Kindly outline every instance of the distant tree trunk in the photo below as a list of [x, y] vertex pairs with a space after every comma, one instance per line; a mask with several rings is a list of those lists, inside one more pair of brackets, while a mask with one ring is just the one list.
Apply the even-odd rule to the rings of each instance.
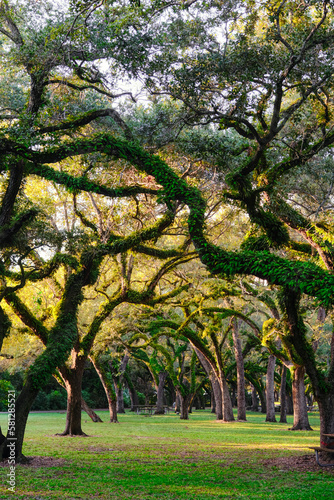
[[288, 393], [287, 394], [287, 414], [289, 415], [293, 415], [293, 402], [292, 395]]
[[276, 422], [275, 412], [274, 397], [274, 379], [275, 365], [276, 359], [274, 355], [270, 355], [268, 361], [267, 373], [266, 380], [266, 404], [267, 402], [266, 421], [269, 422]]
[[102, 422], [102, 419], [91, 409], [83, 398], [81, 400], [81, 408], [86, 412], [93, 422]]
[[239, 333], [237, 320], [234, 317], [232, 327], [232, 332], [234, 348], [236, 362], [237, 374], [237, 419], [240, 421], [246, 421], [246, 408], [245, 385], [244, 366], [244, 362], [242, 352], [242, 348]]
[[305, 394], [305, 383], [304, 385], [305, 368], [302, 366], [297, 366], [293, 368], [293, 377], [292, 386], [293, 400], [294, 418], [293, 427], [289, 430], [312, 430], [308, 419], [307, 406]]
[[221, 386], [217, 376], [212, 367], [203, 354], [197, 348], [193, 347], [199, 360], [211, 383], [212, 389], [212, 408], [214, 408], [213, 413], [216, 413], [217, 420], [223, 420], [223, 402]]
[[112, 375], [114, 383], [117, 400], [117, 413], [125, 413], [124, 403], [123, 388], [124, 372], [125, 374], [126, 367], [129, 360], [129, 355], [126, 353], [123, 357], [117, 375], [115, 373], [113, 369]]
[[257, 393], [256, 389], [255, 389], [254, 385], [251, 386], [252, 390], [252, 411], [256, 411], [257, 412], [259, 408]]
[[287, 367], [284, 365], [282, 365], [281, 372], [281, 376], [280, 397], [280, 403], [281, 407], [280, 412], [280, 422], [283, 423], [287, 423], [287, 406], [286, 385], [286, 381]]
[[211, 408], [211, 413], [216, 413], [216, 404], [215, 400], [214, 391], [212, 387], [211, 396], [210, 394]]
[[128, 387], [131, 405], [130, 411], [132, 412], [136, 411], [136, 406], [137, 408], [139, 404], [139, 400], [137, 392], [134, 386], [130, 377], [126, 372], [125, 375], [125, 379]]
[[164, 389], [165, 383], [168, 373], [165, 371], [160, 371], [159, 374], [159, 383], [157, 389], [157, 398], [155, 414], [164, 414]]
[[175, 405], [175, 413], [180, 413], [180, 397], [177, 391], [176, 390]]
[[113, 385], [108, 375], [105, 365], [100, 362], [98, 356], [90, 356], [90, 359], [99, 377], [103, 387], [104, 388], [108, 403], [110, 418], [110, 423], [118, 423], [117, 414], [117, 399], [116, 394], [113, 388]]

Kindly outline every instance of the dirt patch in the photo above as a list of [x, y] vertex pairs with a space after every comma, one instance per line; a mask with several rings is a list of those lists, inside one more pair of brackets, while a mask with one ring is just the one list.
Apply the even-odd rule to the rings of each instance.
[[[69, 460], [61, 459], [62, 458], [56, 459], [58, 458], [40, 456], [37, 456], [33, 457], [26, 457], [28, 461], [29, 462], [16, 464], [16, 466], [29, 467], [37, 468], [44, 467], [60, 467], [65, 465], [69, 463]], [[0, 467], [8, 467], [8, 461], [6, 460], [1, 462], [0, 463]]]
[[277, 467], [279, 470], [286, 471], [290, 470], [294, 471], [317, 472], [324, 472], [334, 474], [334, 467], [320, 467], [316, 462], [314, 455], [309, 454], [307, 455], [299, 456], [281, 457], [277, 457], [263, 461], [260, 461], [265, 465], [271, 467]]

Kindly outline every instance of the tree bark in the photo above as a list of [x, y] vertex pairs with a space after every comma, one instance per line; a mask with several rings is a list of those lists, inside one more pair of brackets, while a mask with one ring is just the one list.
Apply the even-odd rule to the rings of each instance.
[[81, 402], [81, 406], [82, 410], [84, 410], [94, 423], [95, 422], [103, 422], [101, 418], [96, 414], [94, 410], [90, 408], [84, 399], [82, 398]]
[[9, 445], [15, 442], [15, 459], [16, 463], [28, 461], [22, 452], [23, 442], [27, 420], [28, 418], [30, 409], [39, 391], [39, 388], [32, 384], [31, 379], [28, 377], [25, 384], [22, 389], [22, 390], [17, 398], [15, 405], [15, 429], [12, 433], [9, 429], [7, 435], [0, 446], [0, 454], [1, 460], [9, 457], [10, 451]]
[[125, 374], [126, 367], [129, 360], [129, 355], [126, 353], [123, 357], [119, 369], [118, 374], [116, 375], [114, 370], [112, 370], [112, 376], [113, 378], [116, 395], [117, 403], [117, 413], [125, 413], [124, 403], [123, 390], [124, 372]]
[[117, 414], [117, 399], [116, 394], [113, 388], [113, 385], [107, 374], [106, 367], [99, 360], [98, 356], [91, 356], [89, 357], [99, 377], [103, 387], [104, 388], [108, 403], [110, 418], [110, 423], [118, 423]]
[[192, 395], [193, 394], [188, 394], [184, 396], [183, 396], [179, 390], [177, 390], [180, 401], [180, 419], [187, 420], [189, 419], [189, 403], [191, 399]]
[[220, 383], [222, 395], [222, 405], [223, 421], [228, 422], [234, 421], [233, 409], [228, 385], [224, 375], [222, 373], [221, 376]]
[[268, 363], [266, 381], [266, 404], [267, 408], [266, 415], [266, 422], [276, 422], [275, 410], [274, 399], [274, 377], [276, 358], [272, 354], [269, 356]]
[[125, 378], [129, 392], [130, 399], [131, 405], [130, 411], [133, 412], [135, 412], [139, 404], [139, 400], [137, 392], [134, 386], [130, 377], [126, 372], [125, 374]]
[[211, 365], [200, 350], [193, 346], [193, 347], [204, 370], [209, 378], [212, 388], [212, 396], [214, 411], [213, 411], [216, 415], [217, 420], [223, 420], [223, 402], [221, 386], [218, 379], [217, 375], [213, 369]]
[[81, 424], [82, 406], [82, 382], [85, 360], [78, 360], [78, 358], [74, 356], [74, 366], [70, 368], [64, 367], [59, 368], [59, 372], [60, 372], [65, 384], [65, 388], [67, 392], [67, 410], [65, 430], [60, 435], [64, 436], [68, 435], [72, 436], [79, 435], [86, 435], [82, 430]]
[[257, 393], [256, 389], [255, 389], [254, 385], [251, 386], [252, 390], [252, 411], [256, 411], [257, 412], [259, 408]]
[[245, 386], [244, 363], [242, 352], [242, 348], [239, 334], [237, 318], [233, 318], [232, 331], [234, 349], [236, 362], [237, 374], [237, 421], [246, 421], [246, 407]]
[[287, 367], [284, 365], [282, 365], [281, 370], [281, 375], [280, 396], [280, 403], [281, 407], [280, 412], [280, 423], [287, 423], [287, 406], [286, 385], [286, 381]]
[[157, 398], [155, 414], [164, 414], [164, 388], [165, 382], [168, 374], [166, 371], [162, 371], [160, 372], [159, 373], [159, 383], [157, 389]]
[[305, 372], [305, 368], [301, 366], [296, 366], [292, 369], [293, 373], [292, 391], [293, 399], [293, 404], [294, 416], [293, 427], [289, 430], [312, 430], [309, 422], [307, 410], [307, 404], [305, 394], [305, 386], [304, 382]]

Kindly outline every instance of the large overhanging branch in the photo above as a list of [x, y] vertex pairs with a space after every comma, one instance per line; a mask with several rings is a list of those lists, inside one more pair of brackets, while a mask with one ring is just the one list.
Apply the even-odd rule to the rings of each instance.
[[116, 110], [109, 108], [103, 109], [90, 111], [86, 113], [81, 114], [74, 119], [70, 119], [55, 125], [46, 126], [36, 130], [33, 135], [39, 135], [51, 133], [60, 131], [69, 130], [76, 130], [80, 127], [84, 126], [99, 118], [107, 117], [111, 117], [124, 132], [127, 139], [132, 140], [133, 139], [132, 132]]
[[[204, 235], [204, 225], [206, 204], [198, 189], [191, 187], [182, 179], [162, 160], [158, 156], [150, 154], [136, 145], [105, 134], [91, 139], [85, 139], [44, 152], [32, 151], [27, 148], [13, 148], [16, 152], [33, 161], [57, 162], [67, 157], [99, 151], [114, 157], [125, 159], [134, 166], [148, 175], [154, 176], [158, 184], [162, 185], [164, 189], [164, 199], [167, 203], [171, 201], [178, 200], [186, 204], [189, 208], [188, 226], [190, 235], [201, 260], [213, 274], [222, 274], [226, 276], [243, 275], [252, 275], [264, 280], [271, 284], [292, 287], [319, 299], [326, 308], [333, 303], [334, 276], [312, 263], [290, 261], [268, 252], [231, 252], [210, 243]], [[41, 166], [36, 164], [34, 173], [43, 177], [47, 177]], [[123, 242], [114, 242], [121, 245], [118, 251], [122, 251]]]
[[156, 189], [147, 188], [140, 186], [134, 186], [115, 188], [109, 188], [105, 186], [102, 186], [83, 177], [76, 177], [66, 173], [66, 172], [57, 171], [47, 165], [35, 164], [31, 163], [28, 167], [30, 173], [64, 186], [68, 189], [74, 192], [82, 191], [91, 192], [113, 198], [131, 197], [140, 194], [145, 194], [156, 195], [160, 192]]

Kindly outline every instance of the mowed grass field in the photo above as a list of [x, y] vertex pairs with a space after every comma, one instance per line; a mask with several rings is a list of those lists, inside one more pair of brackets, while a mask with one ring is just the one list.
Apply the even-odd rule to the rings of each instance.
[[[183, 421], [175, 414], [148, 417], [129, 413], [119, 416], [120, 424], [109, 424], [107, 412], [98, 412], [104, 423], [92, 423], [83, 412], [83, 429], [90, 437], [60, 437], [55, 435], [63, 430], [65, 423], [65, 413], [34, 413], [29, 416], [24, 451], [27, 457], [36, 457], [30, 465], [16, 465], [16, 493], [8, 491], [7, 477], [8, 467], [0, 467], [1, 481], [0, 498], [39, 500], [81, 499], [188, 500], [245, 499], [309, 500], [334, 498], [334, 468], [320, 468], [315, 464], [314, 453], [307, 447], [319, 444], [319, 419], [316, 413], [309, 416], [314, 432], [288, 432], [289, 424], [265, 423], [265, 415], [258, 413], [248, 413], [248, 421], [244, 423], [219, 423], [209, 411], [200, 410], [193, 413], [188, 421]], [[0, 424], [6, 427], [7, 417], [3, 413], [0, 417]], [[293, 417], [288, 417], [291, 426]]]

